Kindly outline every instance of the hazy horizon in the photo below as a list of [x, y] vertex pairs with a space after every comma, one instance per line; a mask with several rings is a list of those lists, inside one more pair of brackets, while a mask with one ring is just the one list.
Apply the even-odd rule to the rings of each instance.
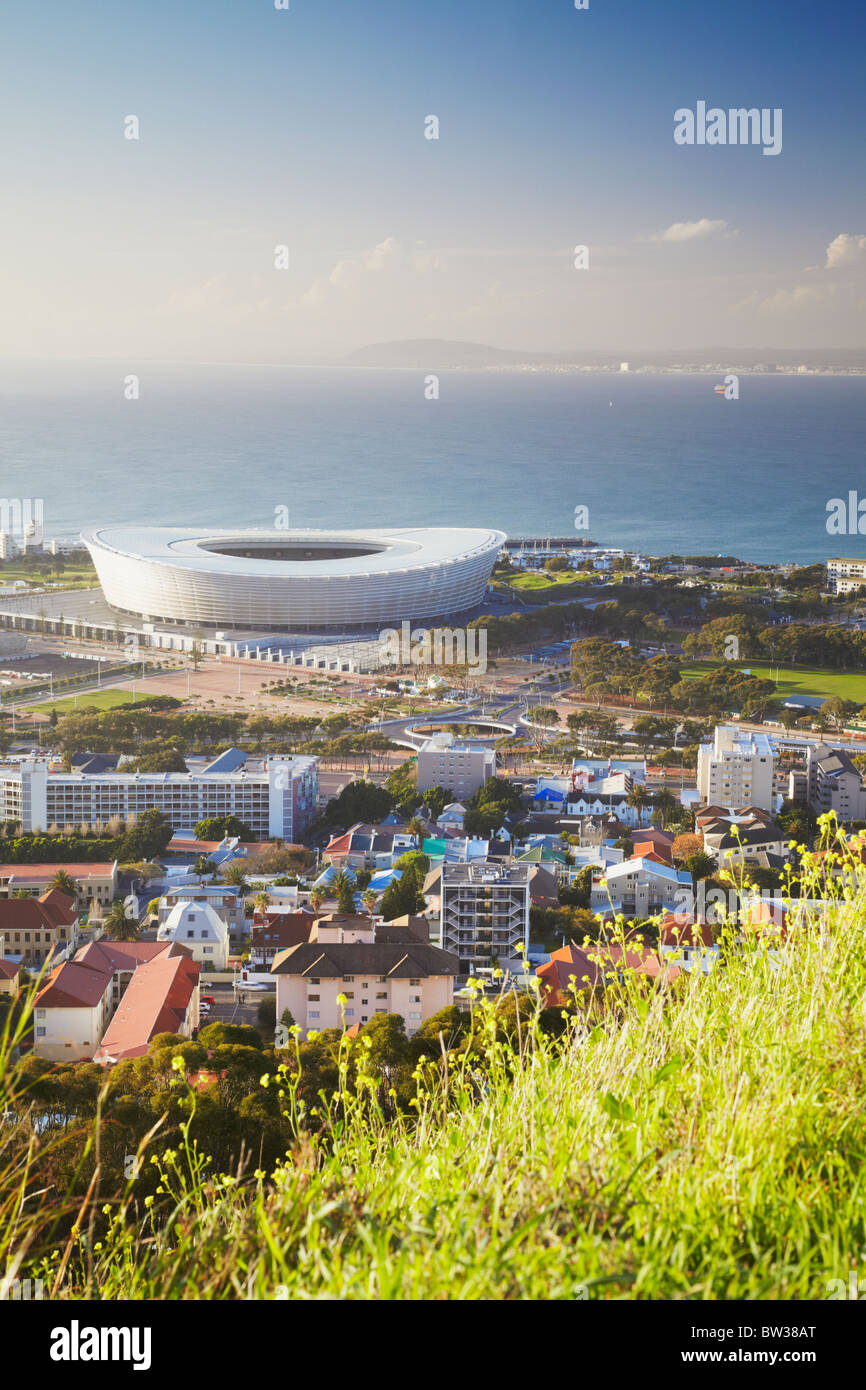
[[[813, 350], [862, 348], [866, 297], [866, 214], [852, 170], [860, 166], [859, 56], [866, 20], [860, 11], [821, 13], [805, 0], [727, 3], [722, 12], [678, 0], [657, 7], [633, 0], [576, 11], [569, 0], [541, 6], [528, 0], [445, 0], [431, 9], [382, 0], [372, 10], [341, 0], [318, 6], [295, 0], [287, 11], [202, 0], [152, 0], [145, 14], [102, 0], [71, 7], [21, 9], [4, 19], [5, 76], [0, 102], [7, 137], [0, 155], [6, 206], [0, 230], [0, 355], [45, 358], [272, 363], [337, 361], [370, 344], [429, 337], [527, 352], [662, 351], [706, 342], [745, 351], [794, 340]], [[682, 146], [674, 142], [675, 112], [701, 104], [784, 113], [780, 152], [769, 159], [758, 145]], [[579, 246], [586, 247], [587, 268], [574, 268]]]

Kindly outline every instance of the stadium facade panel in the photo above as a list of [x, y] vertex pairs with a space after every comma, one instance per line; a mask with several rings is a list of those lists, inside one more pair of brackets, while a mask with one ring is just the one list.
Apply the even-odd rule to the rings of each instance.
[[506, 537], [501, 531], [478, 528], [420, 528], [342, 531], [211, 531], [202, 529], [107, 527], [82, 535], [92, 557], [106, 601], [114, 608], [152, 622], [201, 627], [294, 631], [374, 626], [403, 620], [426, 621], [469, 610], [483, 599], [494, 563]]

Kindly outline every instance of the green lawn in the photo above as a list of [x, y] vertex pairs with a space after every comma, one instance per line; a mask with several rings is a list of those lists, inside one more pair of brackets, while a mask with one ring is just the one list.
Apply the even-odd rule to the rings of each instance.
[[58, 715], [64, 715], [76, 708], [80, 710], [92, 705], [102, 711], [132, 702], [132, 691], [114, 688], [108, 688], [99, 690], [79, 693], [77, 697], [72, 695], [28, 707], [25, 713], [49, 714], [52, 709], [56, 709]]
[[[778, 695], [785, 699], [800, 695], [808, 695], [826, 699], [835, 696], [866, 704], [866, 675], [862, 672], [833, 672], [814, 668], [777, 666], [747, 661], [738, 664], [756, 677], [778, 681]], [[720, 662], [696, 662], [685, 662], [681, 667], [683, 677], [695, 679], [724, 664]]]
[[505, 581], [517, 589], [532, 590], [538, 590], [551, 589], [564, 584], [568, 585], [589, 582], [588, 578], [571, 571], [553, 574], [531, 573], [527, 572], [521, 573]]

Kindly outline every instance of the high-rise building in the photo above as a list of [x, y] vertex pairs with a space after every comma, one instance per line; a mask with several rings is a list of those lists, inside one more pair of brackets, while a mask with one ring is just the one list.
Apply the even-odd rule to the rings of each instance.
[[773, 788], [776, 754], [776, 747], [767, 735], [746, 732], [733, 725], [716, 726], [713, 742], [701, 744], [698, 755], [697, 786], [702, 802], [728, 809], [751, 806], [770, 811], [775, 809]]
[[488, 862], [446, 863], [441, 867], [439, 946], [459, 958], [461, 974], [467, 974], [514, 957], [521, 945], [528, 951], [531, 864], [503, 865]]

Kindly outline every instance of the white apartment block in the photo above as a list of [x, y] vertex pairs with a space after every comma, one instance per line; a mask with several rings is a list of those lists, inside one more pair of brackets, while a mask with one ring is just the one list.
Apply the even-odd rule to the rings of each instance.
[[91, 774], [50, 771], [47, 760], [24, 761], [16, 768], [0, 770], [0, 817], [20, 821], [24, 832], [56, 826], [102, 823], [156, 809], [166, 813], [174, 831], [190, 831], [201, 818], [235, 815], [260, 839], [277, 838], [296, 843], [315, 815], [319, 795], [318, 758], [281, 755], [264, 758], [261, 770], [148, 774], [115, 772]]
[[444, 949], [458, 957], [461, 974], [470, 975], [481, 968], [491, 968], [497, 961], [513, 959], [520, 945], [528, 951], [531, 865], [504, 865], [488, 862], [446, 863], [441, 866], [439, 944]]
[[839, 558], [828, 560], [827, 565], [827, 587], [830, 593], [847, 593], [866, 585], [866, 559]]
[[417, 769], [417, 786], [420, 793], [437, 785], [451, 790], [457, 801], [466, 802], [496, 771], [496, 755], [494, 750], [476, 742], [455, 739], [454, 735], [446, 732], [435, 734], [423, 744], [418, 754]]
[[776, 747], [767, 735], [746, 732], [733, 725], [716, 726], [713, 743], [701, 744], [698, 755], [697, 784], [699, 795], [704, 803], [728, 809], [753, 806], [766, 810], [774, 810], [774, 779]]

